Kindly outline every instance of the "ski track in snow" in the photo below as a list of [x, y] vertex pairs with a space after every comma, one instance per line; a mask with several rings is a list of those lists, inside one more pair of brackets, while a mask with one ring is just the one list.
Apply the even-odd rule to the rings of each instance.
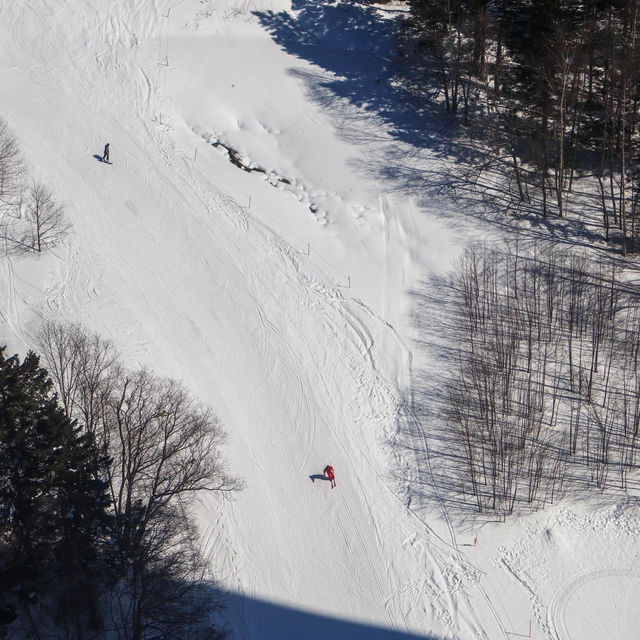
[[[313, 307], [325, 343], [341, 344], [343, 352], [339, 357], [347, 374], [336, 377], [342, 382], [351, 377], [366, 404], [371, 406], [374, 422], [394, 415], [398, 399], [383, 381], [374, 359], [376, 343], [367, 323], [379, 321], [370, 313], [304, 273], [307, 264], [289, 252], [289, 245], [228, 197], [203, 187], [191, 168], [175, 156], [176, 148], [165, 149], [165, 137], [173, 130], [146, 124], [162, 70], [156, 69], [154, 82], [135, 52], [138, 39], [135, 29], [146, 23], [148, 31], [158, 30], [157, 6], [151, 12], [135, 11], [130, 20], [122, 2], [105, 7], [91, 5], [99, 20], [97, 32], [105, 46], [83, 60], [82, 54], [74, 61], [84, 72], [76, 74], [82, 101], [103, 114], [98, 91], [87, 80], [92, 63], [120, 93], [109, 97], [120, 104], [135, 122], [122, 121], [119, 126], [136, 141], [135, 120], [140, 118], [149, 136], [155, 140], [157, 157], [173, 175], [159, 187], [166, 197], [180, 206], [182, 219], [198, 230], [200, 250], [215, 247], [217, 280], [231, 296], [234, 311], [245, 322], [253, 316], [257, 321], [248, 338], [260, 361], [268, 362], [278, 353], [276, 372], [295, 401], [288, 407], [292, 423], [311, 426], [302, 430], [300, 449], [293, 457], [296, 475], [304, 477], [314, 453], [318, 424], [327, 425], [345, 459], [352, 459], [356, 493], [347, 500], [343, 491], [350, 488], [341, 476], [336, 492], [325, 497], [334, 501], [330, 508], [336, 517], [336, 534], [343, 541], [352, 579], [365, 591], [364, 598], [382, 604], [383, 619], [387, 627], [408, 630], [411, 625], [404, 613], [407, 606], [398, 600], [403, 580], [392, 560], [396, 555], [375, 516], [377, 495], [358, 477], [373, 477], [399, 510], [403, 505], [380, 474], [379, 461], [372, 461], [360, 432], [334, 426], [354, 423], [368, 424], [364, 417], [345, 411], [345, 395], [337, 394], [335, 384], [330, 387], [316, 355], [308, 350], [309, 336], [299, 328], [298, 309]], [[103, 268], [117, 272], [116, 281], [131, 282], [131, 291], [106, 294], [108, 286], [98, 295], [120, 318], [137, 317], [136, 308], [146, 310], [145, 331], [138, 322], [103, 320], [118, 343], [134, 338], [134, 354], [146, 352], [143, 334], [171, 335], [173, 328], [154, 308], [154, 291], [146, 291], [147, 278], [131, 279], [145, 262], [131, 261], [131, 247], [123, 244], [113, 246]], [[217, 515], [216, 525], [206, 524], [202, 542], [211, 561], [220, 562], [220, 555], [233, 559], [222, 563], [226, 579], [251, 595], [264, 577], [264, 558], [255, 552], [240, 562], [237, 548], [252, 548], [251, 539], [237, 540], [245, 526], [233, 516], [225, 528]], [[97, 297], [96, 274], [83, 273], [86, 247], [62, 257], [63, 273], [46, 289], [44, 307], [62, 317], [83, 317], [83, 310]], [[439, 601], [437, 617], [449, 627], [457, 626], [445, 612], [455, 609], [442, 568], [449, 562], [447, 544], [434, 533], [438, 550], [422, 557], [425, 568], [430, 567], [431, 579], [441, 585], [432, 587]], [[261, 255], [268, 255], [281, 266], [287, 287], [295, 292], [294, 306], [286, 305], [272, 291], [272, 283], [264, 280], [263, 264], [253, 266], [238, 257], [247, 254], [247, 242]], [[153, 283], [164, 298], [163, 308], [181, 309], [185, 302], [169, 275]], [[110, 191], [118, 190], [116, 167], [131, 168], [129, 155], [117, 154], [112, 174], [103, 177]], [[87, 228], [95, 241], [117, 231], [107, 218], [100, 226], [89, 218]], [[18, 329], [13, 274], [11, 270], [7, 324], [16, 333]], [[151, 171], [138, 164], [139, 183], [147, 190], [158, 183]], [[259, 474], [267, 476], [270, 470], [260, 463], [261, 454], [249, 443], [249, 452]], [[180, 196], [182, 192], [195, 194], [204, 217]], [[288, 327], [288, 336], [265, 313], [266, 306], [277, 310], [279, 325]], [[136, 72], [128, 78], [123, 49], [135, 51], [129, 69]], [[80, 55], [87, 34], [75, 34], [81, 40], [68, 48]], [[355, 510], [351, 502], [356, 495], [362, 496], [363, 506]], [[319, 120], [306, 106], [303, 112], [312, 124]], [[131, 198], [126, 205], [135, 216], [140, 208]], [[452, 550], [457, 552], [454, 531], [448, 523]], [[89, 16], [83, 16], [82, 30], [90, 30]], [[51, 14], [55, 9], [53, 3], [42, 3]], [[225, 229], [219, 214], [223, 215], [231, 226]], [[181, 356], [185, 372], [190, 367], [185, 356]], [[64, 66], [54, 68], [64, 78]], [[77, 122], [86, 121], [78, 109]], [[97, 242], [96, 254], [106, 247]], [[255, 390], [247, 389], [249, 403]], [[215, 526], [228, 533], [216, 534]], [[412, 597], [422, 599], [418, 591]]]
[[576, 573], [564, 582], [559, 588], [548, 606], [547, 615], [547, 623], [554, 640], [576, 640], [584, 635], [572, 634], [566, 618], [566, 611], [569, 601], [584, 587], [589, 584], [608, 577], [621, 578], [633, 578], [640, 581], [640, 567], [621, 567], [595, 570], [591, 569]]
[[16, 307], [15, 274], [12, 259], [8, 257], [4, 262], [6, 269], [5, 275], [7, 287], [6, 305], [0, 306], [0, 315], [10, 331], [16, 336], [20, 336], [21, 334], [18, 322], [18, 316]]

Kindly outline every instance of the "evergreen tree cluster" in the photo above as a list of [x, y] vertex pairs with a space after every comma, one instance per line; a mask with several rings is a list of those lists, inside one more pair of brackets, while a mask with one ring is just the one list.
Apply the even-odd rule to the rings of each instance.
[[226, 474], [218, 450], [225, 436], [214, 415], [174, 381], [158, 379], [146, 371], [128, 372], [121, 367], [113, 345], [75, 325], [45, 323], [40, 336], [41, 352], [49, 370], [41, 368], [39, 356], [30, 351], [23, 361], [0, 350], [0, 636], [13, 638], [128, 639], [183, 637], [212, 639], [223, 637], [209, 622], [219, 600], [199, 547], [197, 532], [188, 510], [189, 498], [201, 490], [224, 492], [240, 488], [237, 480]]
[[640, 7], [639, 0], [533, 0], [509, 2], [502, 0], [410, 0], [409, 34], [417, 50], [428, 54], [424, 61], [435, 67], [444, 109], [469, 127], [468, 132], [480, 138], [489, 154], [479, 161], [486, 167], [500, 166], [503, 176], [506, 172], [511, 208], [561, 217], [578, 208], [600, 218], [605, 237], [618, 242], [624, 255], [637, 248], [639, 232], [637, 170], [640, 154], [638, 125], [640, 113], [640, 48], [638, 42]]
[[47, 603], [60, 611], [53, 612], [56, 618], [74, 609], [89, 618], [96, 613], [91, 610], [89, 595], [99, 584], [104, 545], [109, 535], [111, 524], [104, 476], [106, 461], [97, 448], [93, 437], [70, 420], [58, 404], [46, 371], [40, 367], [38, 356], [31, 351], [21, 363], [18, 356], [7, 357], [0, 348], [0, 582], [2, 589], [0, 604], [0, 622], [10, 623], [22, 612], [31, 613], [53, 582], [57, 596]]

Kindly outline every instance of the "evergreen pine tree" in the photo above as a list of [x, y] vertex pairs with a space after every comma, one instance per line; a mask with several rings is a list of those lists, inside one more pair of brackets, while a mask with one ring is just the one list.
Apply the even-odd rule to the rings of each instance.
[[105, 461], [99, 454], [91, 436], [75, 426], [59, 406], [46, 371], [39, 367], [39, 357], [30, 351], [22, 363], [17, 356], [5, 358], [4, 348], [0, 348], [0, 538], [3, 544], [0, 550], [0, 581], [6, 589], [0, 606], [28, 606], [45, 594], [50, 604], [73, 591], [83, 595], [76, 603], [84, 612], [77, 611], [75, 628], [83, 619], [97, 625], [97, 610], [92, 586], [98, 573], [99, 540], [105, 533], [107, 525], [105, 485], [102, 478]]

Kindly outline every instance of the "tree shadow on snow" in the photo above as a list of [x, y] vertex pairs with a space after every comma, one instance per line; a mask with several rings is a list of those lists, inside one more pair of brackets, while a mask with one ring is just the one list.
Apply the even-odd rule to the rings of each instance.
[[[416, 361], [426, 363], [424, 367], [415, 366], [391, 444], [398, 458], [409, 462], [398, 466], [397, 481], [404, 488], [406, 500], [412, 511], [427, 521], [438, 511], [463, 534], [469, 534], [483, 523], [497, 520], [501, 517], [487, 508], [483, 514], [479, 513], [476, 498], [471, 494], [465, 445], [459, 433], [454, 431], [446, 418], [451, 409], [448, 388], [459, 386], [459, 345], [468, 341], [459, 320], [456, 308], [461, 302], [450, 277], [431, 274], [416, 285], [410, 293], [414, 351], [421, 356]], [[612, 481], [604, 491], [594, 488], [586, 459], [576, 456], [565, 459], [569, 468], [563, 476], [563, 482], [554, 502], [565, 496], [577, 500], [588, 498], [595, 509], [598, 504], [609, 505], [615, 500], [625, 500], [635, 504], [639, 501], [640, 476], [629, 473], [624, 492]], [[514, 507], [514, 514], [529, 513], [537, 508], [529, 503], [526, 492], [517, 495]], [[624, 284], [630, 294], [640, 296], [639, 281]], [[610, 473], [613, 479], [615, 471], [613, 464]], [[542, 474], [552, 473], [547, 469]]]
[[344, 99], [367, 113], [374, 114], [392, 126], [392, 137], [415, 145], [437, 147], [440, 143], [437, 134], [438, 130], [447, 126], [449, 119], [444, 119], [426, 103], [418, 104], [408, 100], [402, 88], [396, 86], [391, 80], [398, 74], [397, 35], [400, 17], [384, 18], [376, 8], [355, 3], [335, 2], [328, 0], [292, 0], [292, 10], [296, 12], [295, 17], [288, 11], [258, 11], [254, 13], [262, 25], [272, 34], [273, 40], [289, 54], [309, 62], [328, 73], [318, 75], [302, 70], [290, 71], [305, 80], [314, 100], [329, 108]]
[[[397, 36], [402, 30], [403, 13], [361, 3], [337, 2], [333, 0], [292, 0], [292, 11], [255, 11], [254, 15], [277, 43], [289, 54], [314, 65], [318, 71], [302, 67], [289, 70], [306, 85], [310, 100], [321, 106], [332, 118], [341, 137], [366, 151], [360, 170], [375, 174], [388, 193], [400, 192], [451, 223], [459, 223], [462, 214], [513, 229], [514, 222], [523, 222], [528, 234], [570, 244], [605, 245], [598, 205], [588, 193], [579, 193], [576, 185], [573, 196], [582, 212], [579, 218], [541, 217], [541, 200], [536, 194], [523, 203], [515, 195], [510, 163], [488, 146], [475, 142], [469, 128], [442, 109], [436, 62], [424, 51], [407, 52]], [[616, 232], [613, 228], [608, 250], [620, 250]], [[434, 199], [442, 198], [444, 207], [434, 207]], [[387, 124], [381, 135], [380, 120]], [[357, 108], [344, 108], [345, 103]]]
[[[490, 510], [480, 513], [475, 497], [464, 488], [469, 489], [465, 445], [459, 434], [452, 429], [447, 417], [450, 410], [449, 390], [458, 384], [460, 344], [467, 341], [458, 319], [459, 296], [450, 277], [430, 273], [411, 290], [411, 323], [413, 330], [413, 347], [420, 356], [419, 361], [426, 363], [424, 367], [416, 366], [412, 373], [406, 404], [397, 425], [397, 431], [392, 444], [398, 457], [412, 460], [404, 471], [400, 470], [398, 480], [406, 486], [407, 499], [413, 511], [427, 521], [435, 512], [442, 515], [463, 536], [469, 536], [485, 523], [502, 521], [501, 517]], [[530, 505], [518, 500], [515, 509], [516, 514], [532, 511]]]
[[455, 307], [457, 303], [451, 280], [443, 275], [431, 274], [410, 291], [411, 303], [411, 322], [413, 330], [413, 347], [428, 369], [423, 369], [418, 365], [413, 369], [410, 383], [391, 444], [397, 457], [408, 462], [398, 467], [396, 481], [404, 488], [405, 498], [413, 512], [426, 521], [432, 520], [436, 512], [463, 530], [477, 526], [479, 520], [496, 520], [495, 516], [480, 516], [473, 500], [462, 492], [465, 465], [464, 446], [452, 432], [445, 418], [449, 406], [448, 387], [456, 374], [456, 364], [459, 358], [458, 343], [460, 337], [456, 319]]
[[[232, 637], [247, 638], [254, 640], [265, 640], [299, 638], [306, 640], [372, 640], [442, 640], [441, 637], [411, 633], [309, 612], [283, 605], [228, 592], [223, 592], [214, 596], [220, 599], [224, 609], [223, 616], [230, 628]], [[322, 593], [318, 592], [318, 598], [320, 607], [322, 603]]]

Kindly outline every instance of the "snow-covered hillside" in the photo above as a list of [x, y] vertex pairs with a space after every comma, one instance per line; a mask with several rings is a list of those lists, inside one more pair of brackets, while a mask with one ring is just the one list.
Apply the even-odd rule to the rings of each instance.
[[[314, 638], [504, 638], [595, 639], [637, 637], [640, 616], [634, 604], [640, 594], [640, 525], [636, 503], [621, 498], [616, 504], [562, 503], [542, 513], [503, 524], [463, 522], [434, 479], [428, 399], [437, 394], [442, 366], [437, 346], [448, 337], [441, 323], [442, 282], [465, 241], [502, 238], [502, 232], [423, 188], [426, 174], [439, 171], [440, 161], [428, 144], [428, 125], [397, 101], [392, 84], [393, 24], [403, 6], [312, 0], [6, 0], [0, 4], [0, 112], [18, 138], [30, 169], [64, 200], [73, 229], [64, 244], [43, 255], [0, 256], [0, 341], [24, 353], [43, 319], [78, 320], [118, 345], [128, 362], [180, 380], [217, 412], [231, 437], [226, 451], [232, 470], [246, 480], [246, 489], [231, 502], [201, 495], [198, 515], [207, 556], [228, 594], [228, 621], [237, 639]], [[337, 489], [314, 477], [329, 462], [336, 468]], [[111, 142], [112, 166], [99, 162], [105, 142]], [[422, 412], [413, 411], [415, 394], [427, 399]]]

